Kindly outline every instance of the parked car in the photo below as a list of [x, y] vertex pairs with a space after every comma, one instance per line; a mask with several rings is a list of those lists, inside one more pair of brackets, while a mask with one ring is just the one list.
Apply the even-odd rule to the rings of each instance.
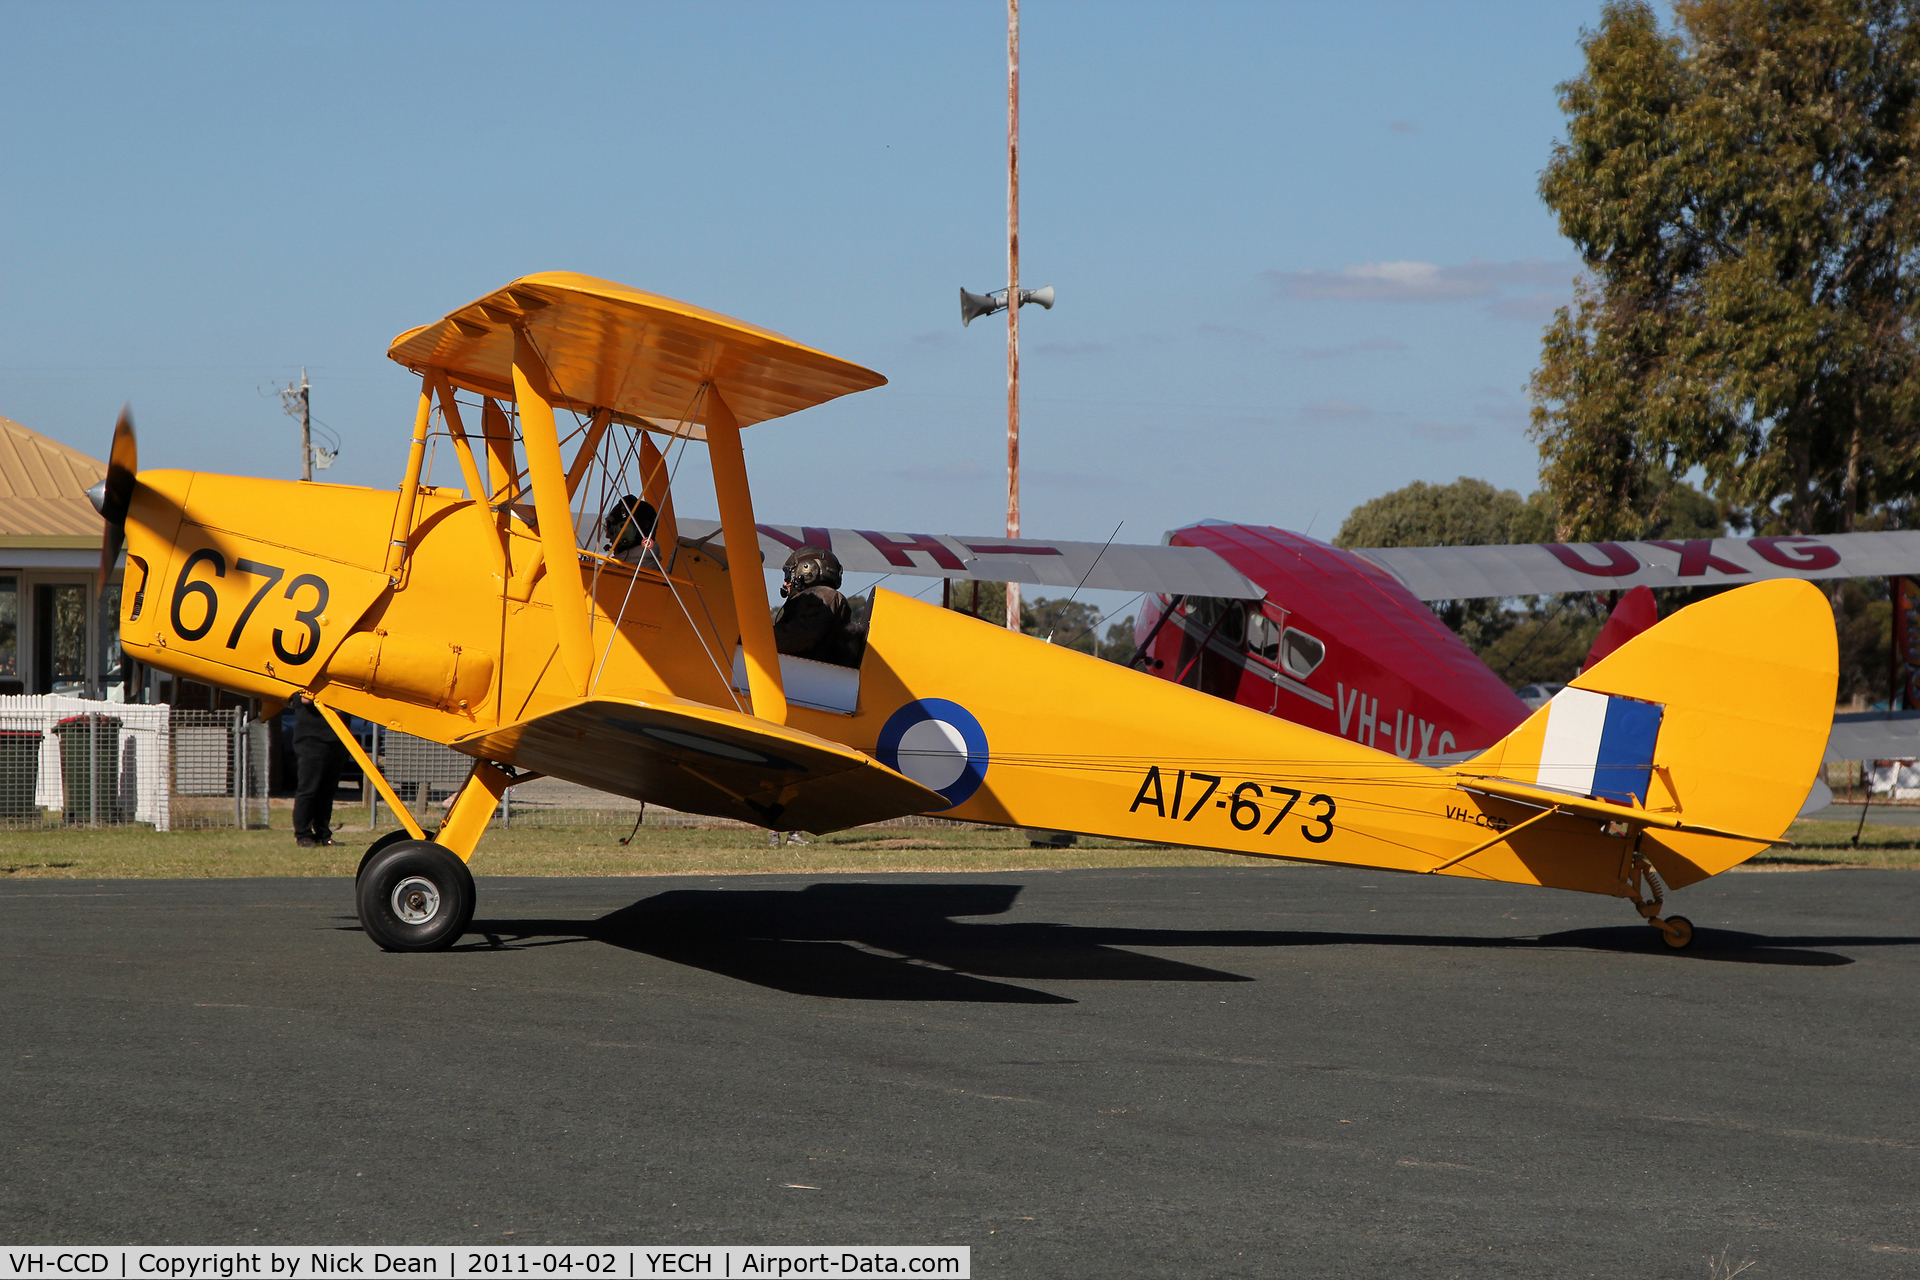
[[1530, 710], [1537, 710], [1548, 702], [1551, 698], [1566, 686], [1560, 683], [1545, 682], [1525, 685], [1516, 690], [1516, 694], [1527, 706]]

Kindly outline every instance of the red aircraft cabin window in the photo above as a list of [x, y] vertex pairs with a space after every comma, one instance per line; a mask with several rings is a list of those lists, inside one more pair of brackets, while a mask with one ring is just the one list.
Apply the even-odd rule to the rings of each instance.
[[1324, 643], [1294, 628], [1287, 628], [1282, 636], [1280, 645], [1281, 665], [1295, 677], [1304, 679], [1325, 660], [1326, 652]]
[[1275, 620], [1262, 611], [1249, 614], [1247, 626], [1247, 648], [1249, 652], [1269, 662], [1277, 663], [1279, 659], [1279, 642], [1281, 627]]

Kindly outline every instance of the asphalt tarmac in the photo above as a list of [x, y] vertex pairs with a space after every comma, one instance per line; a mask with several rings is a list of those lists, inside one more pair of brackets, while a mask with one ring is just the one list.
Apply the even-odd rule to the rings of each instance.
[[1239, 868], [895, 876], [536, 880], [481, 877], [477, 935], [449, 954], [387, 956], [360, 935], [344, 880], [17, 882], [0, 885], [0, 1234], [8, 1243], [969, 1244], [976, 1276], [1708, 1277], [1753, 1260], [1748, 1278], [1920, 1276], [1920, 1095], [1914, 1079], [1920, 1004], [1920, 874], [1864, 871], [1726, 875], [1677, 895], [1699, 932], [1692, 950], [1675, 954], [1621, 902], [1556, 892], [1344, 870], [1255, 865]]

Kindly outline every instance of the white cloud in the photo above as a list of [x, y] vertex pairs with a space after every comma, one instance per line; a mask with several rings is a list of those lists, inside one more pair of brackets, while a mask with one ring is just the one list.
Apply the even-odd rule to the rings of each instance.
[[1395, 120], [1390, 122], [1388, 126], [1391, 131], [1404, 134], [1411, 134], [1419, 132], [1419, 127], [1416, 123], [1405, 120]]
[[1282, 296], [1315, 300], [1449, 301], [1490, 292], [1484, 285], [1445, 278], [1437, 265], [1415, 261], [1365, 263], [1346, 267], [1339, 271], [1267, 272], [1266, 279]]
[[1458, 279], [1480, 283], [1494, 290], [1517, 288], [1543, 289], [1548, 288], [1568, 289], [1581, 268], [1577, 259], [1569, 257], [1557, 260], [1528, 259], [1503, 262], [1475, 259], [1458, 266], [1439, 268], [1443, 273]]
[[1549, 290], [1568, 291], [1579, 266], [1573, 258], [1554, 261], [1533, 259], [1504, 262], [1475, 259], [1463, 264], [1445, 266], [1419, 261], [1387, 261], [1350, 265], [1337, 271], [1265, 272], [1262, 276], [1279, 297], [1313, 300], [1344, 300], [1397, 302], [1452, 302], [1486, 299], [1501, 303], [1520, 301], [1506, 297], [1509, 291], [1531, 290], [1530, 305], [1537, 307]]

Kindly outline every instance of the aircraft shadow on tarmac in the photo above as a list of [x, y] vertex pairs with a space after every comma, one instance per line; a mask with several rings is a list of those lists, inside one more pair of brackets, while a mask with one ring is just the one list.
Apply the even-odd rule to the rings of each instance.
[[977, 923], [956, 918], [1001, 915], [1011, 909], [1023, 886], [972, 884], [940, 885], [817, 884], [798, 890], [671, 890], [592, 920], [475, 920], [469, 930], [485, 939], [462, 950], [502, 950], [594, 940], [782, 991], [845, 999], [1071, 1004], [1073, 999], [1008, 982], [1060, 980], [1242, 982], [1250, 977], [1126, 949], [1183, 947], [1268, 948], [1332, 945], [1654, 953], [1685, 960], [1809, 966], [1847, 966], [1853, 959], [1818, 947], [1920, 945], [1920, 937], [1777, 937], [1702, 928], [1684, 953], [1667, 950], [1656, 930], [1643, 925], [1577, 929], [1530, 938], [1278, 930], [1208, 930], [1073, 926], [1047, 923]]

